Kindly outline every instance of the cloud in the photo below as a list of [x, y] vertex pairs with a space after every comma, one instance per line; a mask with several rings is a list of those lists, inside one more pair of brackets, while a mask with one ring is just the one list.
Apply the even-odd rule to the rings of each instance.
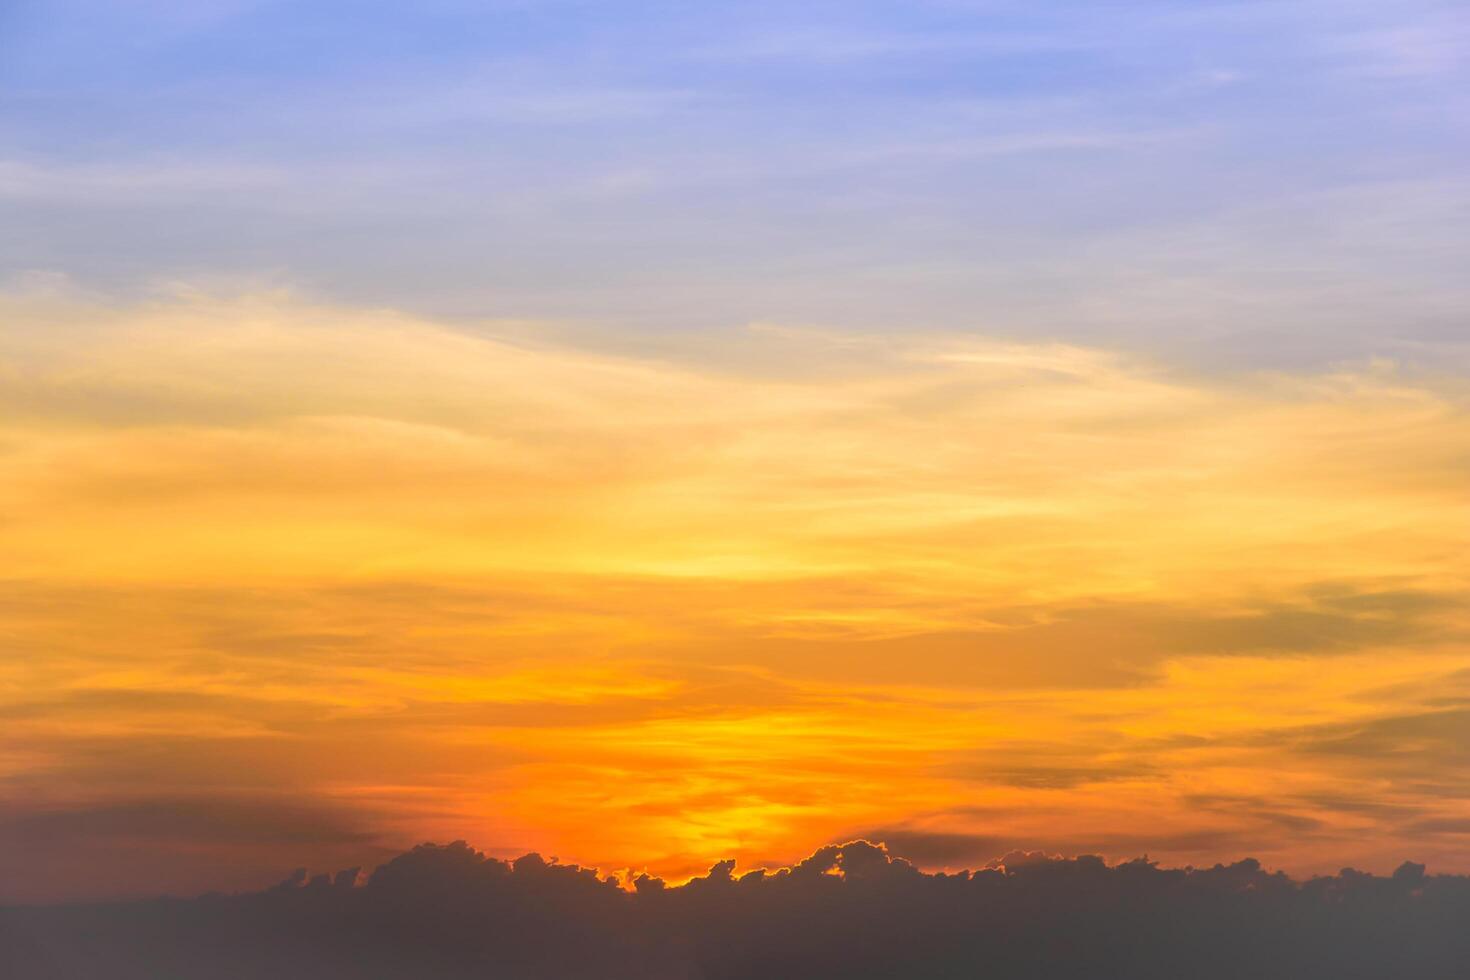
[[219, 888], [258, 889], [278, 875], [282, 861], [322, 859], [348, 864], [375, 864], [393, 855], [383, 838], [385, 817], [366, 799], [352, 804], [292, 796], [274, 786], [251, 793], [222, 792], [198, 785], [172, 796], [107, 794], [95, 783], [88, 789], [101, 798], [99, 802], [35, 800], [24, 804], [8, 801], [0, 806], [0, 902], [55, 901], [78, 897], [77, 882], [86, 882], [84, 895], [92, 899], [123, 897], [142, 894], [188, 894], [198, 889], [198, 882], [212, 879]]
[[987, 629], [912, 632], [888, 637], [837, 636], [779, 637], [765, 645], [772, 663], [784, 661], [798, 671], [840, 661], [848, 675], [890, 682], [900, 678], [919, 683], [961, 687], [989, 686], [1010, 688], [1057, 685], [1059, 676], [1075, 687], [1133, 686], [1155, 679], [1159, 665], [1176, 658], [1214, 656], [1326, 656], [1393, 646], [1455, 644], [1470, 638], [1470, 604], [1460, 595], [1443, 590], [1378, 590], [1366, 583], [1355, 588], [1307, 583], [1291, 590], [1297, 594], [1266, 599], [1247, 597], [1199, 604], [1116, 600], [1077, 604], [1053, 603], [1041, 606], [994, 606], [983, 610]]
[[790, 867], [740, 872], [727, 860], [680, 886], [641, 876], [631, 891], [589, 869], [529, 855], [510, 862], [495, 860], [463, 844], [422, 845], [383, 864], [363, 881], [356, 869], [313, 876], [302, 870], [267, 891], [182, 901], [0, 909], [0, 955], [14, 980], [66, 980], [94, 975], [99, 963], [118, 980], [149, 976], [260, 978], [524, 977], [734, 980], [759, 976], [933, 978], [981, 974], [992, 977], [1192, 976], [1202, 978], [1453, 977], [1470, 950], [1462, 919], [1470, 910], [1470, 878], [1427, 874], [1424, 865], [1405, 862], [1391, 878], [1352, 871], [1298, 882], [1249, 860], [1199, 869], [1165, 869], [1141, 859], [1112, 865], [1094, 856], [1064, 858], [1017, 850], [979, 871], [927, 875], [878, 844], [860, 840], [826, 847]]
[[82, 838], [105, 839], [115, 843], [125, 841], [168, 841], [182, 844], [339, 843], [360, 843], [372, 840], [374, 836], [355, 821], [346, 819], [344, 814], [309, 806], [275, 804], [257, 799], [237, 800], [214, 797], [199, 799], [154, 799], [131, 803], [112, 803], [100, 806], [45, 811], [8, 818], [0, 815], [6, 838], [15, 846], [27, 847]]
[[[1373, 362], [1293, 374], [1196, 374], [1118, 350], [947, 335], [762, 327], [713, 347], [510, 322], [459, 330], [394, 311], [342, 308], [281, 294], [219, 296], [181, 289], [132, 306], [100, 306], [64, 289], [0, 295], [4, 316], [29, 327], [0, 333], [0, 610], [8, 655], [0, 660], [0, 802], [37, 814], [203, 796], [291, 798], [306, 806], [363, 805], [370, 833], [389, 844], [480, 835], [610, 868], [641, 861], [657, 874], [681, 878], [719, 857], [787, 862], [808, 842], [875, 827], [989, 835], [1011, 842], [1118, 844], [1146, 819], [1178, 860], [1216, 859], [1233, 841], [1300, 874], [1347, 859], [1381, 871], [1405, 841], [1400, 818], [1276, 799], [1283, 769], [1300, 793], [1343, 798], [1364, 792], [1425, 819], [1454, 820], [1453, 741], [1384, 720], [1457, 708], [1467, 625], [1459, 533], [1469, 426], [1458, 380]], [[134, 861], [133, 892], [207, 886], [177, 857], [161, 879]], [[1254, 802], [1237, 810], [1203, 807], [1189, 797], [1236, 795]], [[68, 866], [74, 896], [90, 896], [88, 875], [99, 863]], [[191, 868], [203, 875], [211, 845], [203, 830]], [[924, 824], [920, 813], [1001, 812]], [[1448, 838], [1422, 858], [1448, 862]]]
[[1298, 735], [1298, 751], [1324, 756], [1351, 758], [1368, 770], [1385, 777], [1402, 777], [1410, 775], [1431, 775], [1447, 782], [1470, 772], [1470, 707], [1452, 707], [1435, 710], [1393, 715], [1352, 723], [1328, 724], [1307, 729]]
[[983, 863], [1012, 849], [1016, 843], [1003, 837], [974, 833], [940, 832], [901, 828], [876, 828], [863, 836], [869, 839], [883, 841], [891, 855], [927, 866], [952, 868]]
[[1005, 855], [1028, 850], [1046, 854], [1091, 854], [1121, 858], [1143, 853], [1185, 856], [1219, 854], [1248, 847], [1251, 834], [1228, 828], [1188, 830], [1183, 832], [1101, 831], [1060, 834], [1050, 839], [1019, 833], [949, 831], [929, 829], [922, 825], [875, 828], [863, 834], [865, 838], [883, 841], [893, 855], [931, 869], [951, 869], [1002, 864]]

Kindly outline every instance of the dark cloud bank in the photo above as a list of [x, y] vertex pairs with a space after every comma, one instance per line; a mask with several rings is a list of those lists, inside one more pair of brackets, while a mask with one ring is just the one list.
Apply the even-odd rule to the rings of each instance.
[[12, 980], [107, 978], [274, 980], [350, 978], [864, 978], [1314, 978], [1463, 977], [1470, 974], [1470, 876], [1427, 875], [1421, 865], [1405, 864], [1390, 878], [1350, 871], [1302, 882], [1264, 871], [1253, 859], [1208, 869], [1166, 870], [1141, 860], [1109, 866], [1095, 856], [1068, 859], [1013, 853], [999, 866], [975, 872], [929, 874], [862, 841], [826, 847], [792, 869], [736, 875], [731, 861], [678, 888], [643, 877], [632, 894], [582, 868], [545, 862], [533, 854], [508, 863], [488, 858], [463, 844], [421, 845], [362, 878], [354, 870], [309, 878], [304, 872], [263, 893], [104, 904], [0, 909], [0, 974]]

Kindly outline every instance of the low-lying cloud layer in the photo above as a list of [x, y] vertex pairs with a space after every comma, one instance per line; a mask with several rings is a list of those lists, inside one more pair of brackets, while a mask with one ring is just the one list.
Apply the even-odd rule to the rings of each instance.
[[793, 867], [737, 873], [732, 860], [678, 887], [644, 875], [622, 882], [530, 854], [508, 863], [489, 858], [464, 844], [422, 845], [363, 876], [355, 869], [312, 877], [301, 871], [275, 888], [256, 893], [106, 905], [0, 909], [0, 965], [11, 980], [186, 977], [196, 980], [329, 980], [333, 978], [637, 978], [641, 980], [744, 980], [761, 977], [842, 978], [1169, 978], [1447, 978], [1460, 976], [1470, 956], [1470, 877], [1426, 874], [1423, 865], [1405, 863], [1388, 878], [1352, 871], [1298, 882], [1249, 860], [1205, 869], [1165, 869], [1142, 859], [1110, 866], [1097, 857], [1062, 858], [1017, 851], [974, 872], [925, 874], [879, 845], [858, 841], [823, 848]]

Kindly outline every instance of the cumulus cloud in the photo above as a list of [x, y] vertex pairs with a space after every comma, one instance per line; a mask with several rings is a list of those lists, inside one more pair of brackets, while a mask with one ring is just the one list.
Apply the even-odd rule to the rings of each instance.
[[977, 871], [928, 874], [878, 844], [860, 840], [825, 847], [791, 867], [740, 872], [730, 860], [679, 886], [641, 875], [630, 889], [587, 868], [526, 855], [511, 862], [492, 859], [463, 843], [419, 845], [363, 878], [355, 867], [333, 875], [297, 872], [274, 888], [248, 894], [86, 906], [0, 909], [0, 963], [14, 980], [112, 977], [273, 978], [629, 978], [681, 980], [764, 977], [1181, 977], [1451, 977], [1470, 956], [1470, 935], [1461, 926], [1470, 909], [1470, 877], [1427, 874], [1424, 865], [1406, 862], [1388, 878], [1345, 869], [1335, 875], [1298, 882], [1251, 859], [1207, 868], [1166, 869], [1142, 859], [1110, 865], [1096, 856], [1065, 858], [1017, 850]]

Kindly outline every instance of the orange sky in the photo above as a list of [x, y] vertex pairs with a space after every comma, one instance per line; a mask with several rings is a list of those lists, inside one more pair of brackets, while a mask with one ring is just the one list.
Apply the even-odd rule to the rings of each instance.
[[1362, 361], [1315, 373], [1201, 374], [1116, 351], [945, 334], [877, 334], [763, 325], [689, 348], [615, 354], [594, 334], [519, 322], [458, 331], [390, 312], [326, 307], [286, 295], [179, 295], [128, 308], [33, 293], [0, 299], [0, 318], [26, 328], [0, 333], [0, 717], [0, 788], [14, 846], [0, 849], [0, 898], [195, 890], [267, 883], [294, 867], [367, 863], [417, 840], [461, 838], [506, 856], [532, 849], [603, 868], [689, 875], [726, 856], [746, 864], [787, 861], [835, 838], [882, 837], [927, 867], [975, 865], [1016, 846], [1198, 863], [1250, 855], [1297, 873], [1427, 860], [1435, 870], [1468, 870], [1470, 438], [1466, 380]]

